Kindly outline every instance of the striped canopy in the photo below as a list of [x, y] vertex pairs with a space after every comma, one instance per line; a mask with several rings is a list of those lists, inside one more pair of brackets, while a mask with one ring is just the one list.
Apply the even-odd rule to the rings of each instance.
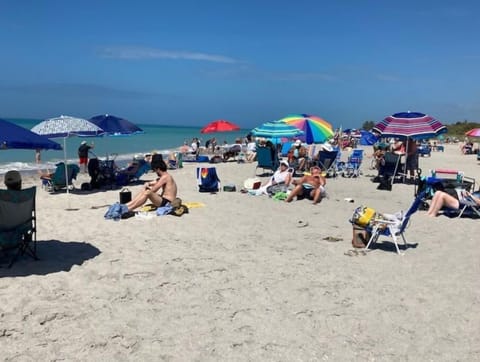
[[402, 137], [406, 138], [408, 137], [417, 139], [430, 138], [446, 132], [447, 130], [445, 126], [434, 118], [425, 114], [417, 112], [403, 112], [401, 113], [397, 113], [387, 117], [376, 125], [374, 126], [373, 130], [379, 133], [384, 137]]
[[259, 137], [264, 137], [270, 139], [273, 143], [277, 143], [282, 142], [282, 139], [291, 138], [303, 135], [305, 133], [296, 127], [281, 121], [270, 121], [272, 122], [267, 122], [258, 127], [255, 128], [251, 131], [252, 135]]

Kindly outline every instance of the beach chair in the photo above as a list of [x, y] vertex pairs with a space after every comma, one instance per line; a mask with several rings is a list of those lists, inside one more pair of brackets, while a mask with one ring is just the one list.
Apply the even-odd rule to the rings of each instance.
[[5, 251], [13, 250], [13, 256], [10, 260], [8, 267], [10, 268], [20, 255], [27, 254], [36, 260], [36, 213], [35, 206], [36, 186], [20, 190], [0, 190], [0, 250]]
[[[458, 213], [458, 217], [466, 216], [473, 217], [480, 217], [480, 206], [469, 196], [465, 195], [463, 189], [458, 188], [456, 189], [460, 205], [460, 208]], [[480, 192], [476, 192], [472, 194], [477, 198], [480, 197]]]
[[353, 178], [358, 177], [361, 175], [360, 168], [361, 165], [363, 160], [363, 149], [353, 149], [352, 153], [349, 156], [343, 172], [342, 171], [342, 176], [344, 177]]
[[328, 151], [323, 149], [318, 152], [318, 158], [317, 163], [320, 168], [322, 172], [326, 174], [326, 177], [336, 177], [337, 175], [336, 166], [336, 162], [338, 154], [338, 150], [330, 151]]
[[291, 148], [293, 144], [293, 142], [284, 142], [282, 145], [280, 153], [281, 157], [287, 157], [288, 155], [288, 153]]
[[74, 189], [73, 181], [77, 176], [80, 171], [79, 165], [73, 164], [67, 164], [67, 175], [68, 177], [66, 181], [65, 162], [61, 162], [56, 165], [55, 172], [49, 176], [41, 176], [42, 184], [46, 187], [49, 192], [55, 192], [68, 187]]
[[272, 174], [279, 166], [278, 153], [268, 147], [257, 147], [257, 165], [255, 171], [256, 174], [256, 169], [262, 168], [265, 173], [265, 169], [272, 171]]
[[394, 214], [377, 214], [366, 228], [366, 230], [372, 234], [364, 250], [368, 250], [370, 246], [378, 241], [379, 237], [389, 237], [392, 239], [396, 249], [397, 254], [402, 255], [396, 237], [401, 236], [404, 244], [405, 250], [408, 246], [408, 242], [405, 235], [405, 231], [409, 223], [411, 217], [419, 208], [424, 198], [424, 190], [417, 195], [412, 204], [405, 214], [405, 211], [400, 211]]
[[205, 192], [214, 193], [219, 191], [220, 187], [220, 180], [218, 177], [215, 167], [197, 167], [196, 172], [196, 176], [199, 189], [199, 192]]
[[386, 152], [384, 156], [383, 161], [380, 165], [377, 178], [379, 182], [387, 182], [391, 184], [391, 185], [396, 182], [402, 182], [403, 178], [404, 164], [402, 164], [401, 159], [402, 155], [397, 154], [392, 152]]

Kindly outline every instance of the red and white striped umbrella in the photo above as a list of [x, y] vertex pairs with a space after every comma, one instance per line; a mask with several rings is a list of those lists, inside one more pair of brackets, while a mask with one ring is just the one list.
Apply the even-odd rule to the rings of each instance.
[[447, 131], [446, 127], [444, 125], [434, 118], [425, 114], [417, 112], [403, 112], [401, 113], [397, 113], [387, 117], [376, 125], [373, 130], [379, 133], [384, 137], [409, 137], [418, 139], [422, 138], [424, 139], [434, 137]]

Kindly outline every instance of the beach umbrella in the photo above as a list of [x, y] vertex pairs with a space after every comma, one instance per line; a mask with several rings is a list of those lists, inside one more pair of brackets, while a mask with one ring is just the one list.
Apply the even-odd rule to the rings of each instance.
[[233, 123], [226, 120], [220, 119], [221, 120], [216, 120], [209, 123], [201, 129], [200, 133], [206, 133], [225, 132], [241, 130], [239, 126]]
[[297, 137], [302, 140], [308, 144], [317, 143], [323, 143], [334, 136], [334, 132], [331, 124], [323, 119], [317, 116], [310, 115], [304, 114], [291, 114], [279, 120], [294, 126], [303, 131], [304, 135]]
[[438, 135], [447, 131], [447, 127], [431, 116], [417, 112], [400, 112], [387, 117], [373, 127], [373, 131], [378, 132], [383, 137], [391, 137], [406, 138], [410, 137], [416, 139], [426, 139], [438, 136]]
[[[47, 119], [34, 126], [31, 131], [37, 134], [50, 138], [63, 138], [64, 145], [63, 147], [64, 151], [65, 171], [65, 179], [68, 180], [67, 153], [66, 140], [68, 137], [79, 136], [100, 136], [105, 132], [99, 127], [85, 119], [70, 116], [60, 115], [62, 116]], [[66, 186], [67, 194], [69, 193], [68, 185]]]
[[291, 138], [298, 137], [304, 134], [303, 131], [294, 126], [281, 121], [271, 121], [263, 124], [258, 127], [254, 128], [251, 132], [253, 136], [259, 137], [263, 137], [269, 139], [274, 143], [281, 143], [285, 139]]
[[475, 128], [473, 129], [472, 129], [465, 133], [466, 136], [473, 137], [480, 137], [480, 128]]
[[[410, 138], [417, 139], [426, 139], [438, 136], [440, 134], [447, 132], [447, 128], [441, 123], [433, 117], [419, 112], [400, 112], [387, 117], [373, 127], [373, 131], [378, 133], [383, 137], [394, 137], [406, 139]], [[406, 152], [408, 155], [408, 141]], [[407, 165], [405, 161], [405, 174]]]
[[47, 138], [15, 124], [2, 119], [0, 119], [0, 149], [46, 149], [61, 150], [63, 146]]
[[125, 119], [115, 116], [107, 114], [95, 116], [89, 119], [89, 121], [102, 129], [105, 133], [105, 135], [112, 136], [121, 136], [137, 134], [144, 133], [142, 129], [131, 122]]

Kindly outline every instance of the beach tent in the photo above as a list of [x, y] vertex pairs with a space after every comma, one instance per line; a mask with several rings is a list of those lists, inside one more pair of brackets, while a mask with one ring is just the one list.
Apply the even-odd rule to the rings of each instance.
[[378, 137], [373, 134], [372, 132], [364, 130], [360, 130], [360, 135], [361, 133], [359, 144], [362, 145], [371, 145], [375, 144], [378, 140]]

